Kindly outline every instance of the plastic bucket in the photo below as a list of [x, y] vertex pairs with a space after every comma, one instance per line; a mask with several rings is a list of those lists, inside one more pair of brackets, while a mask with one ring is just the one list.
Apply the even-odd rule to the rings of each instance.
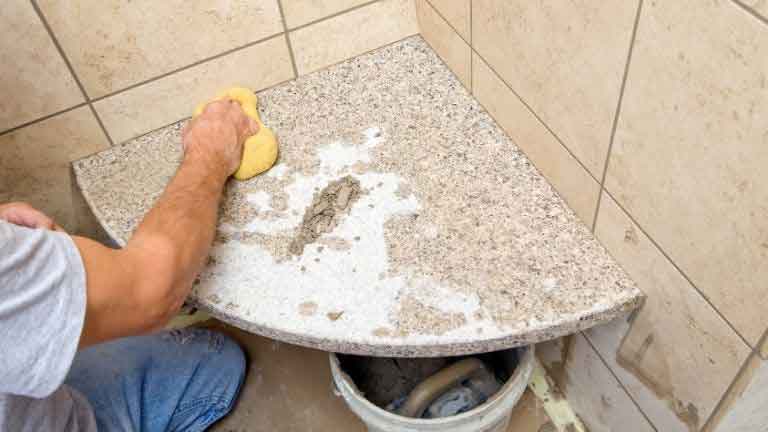
[[504, 432], [507, 428], [512, 410], [524, 392], [530, 379], [534, 365], [534, 346], [529, 346], [501, 352], [510, 359], [509, 363], [518, 362], [510, 377], [500, 390], [484, 403], [469, 411], [454, 416], [435, 419], [419, 419], [400, 416], [380, 408], [366, 399], [351, 378], [342, 369], [338, 358], [335, 353], [330, 353], [329, 357], [333, 380], [337, 390], [350, 408], [366, 425], [369, 432], [411, 432], [430, 431], [453, 432]]

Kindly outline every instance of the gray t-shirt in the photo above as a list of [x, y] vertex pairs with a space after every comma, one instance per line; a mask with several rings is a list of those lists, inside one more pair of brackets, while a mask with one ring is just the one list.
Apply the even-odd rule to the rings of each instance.
[[85, 270], [79, 253], [71, 238], [66, 234], [44, 230], [33, 230], [0, 221], [0, 432], [30, 432], [35, 431], [68, 432], [97, 431], [92, 409], [85, 397], [72, 388], [62, 384], [68, 373], [77, 350], [85, 316], [86, 298]]

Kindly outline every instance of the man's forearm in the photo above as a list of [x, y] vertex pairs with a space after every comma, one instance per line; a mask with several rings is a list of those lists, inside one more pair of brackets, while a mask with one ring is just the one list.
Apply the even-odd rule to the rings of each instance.
[[145, 333], [163, 326], [177, 311], [187, 296], [195, 278], [205, 263], [215, 232], [218, 206], [226, 180], [239, 166], [244, 140], [258, 131], [258, 124], [243, 113], [238, 103], [225, 100], [209, 104], [201, 115], [189, 122], [183, 134], [184, 160], [161, 196], [140, 224], [124, 249], [115, 250], [83, 237], [72, 236], [80, 252], [86, 272], [87, 303], [81, 347], [120, 337]]
[[88, 304], [81, 346], [86, 346], [119, 337], [141, 334], [163, 326], [176, 312], [186, 297], [195, 277], [205, 262], [215, 231], [218, 205], [226, 178], [225, 174], [202, 161], [189, 157], [183, 163], [152, 210], [147, 214], [126, 246], [120, 250], [110, 250], [91, 240], [80, 237], [73, 237], [81, 253], [87, 274]]
[[134, 249], [138, 254], [153, 256], [160, 261], [164, 261], [170, 266], [167, 270], [172, 276], [166, 304], [173, 309], [181, 306], [196, 276], [203, 267], [207, 257], [214, 237], [219, 203], [227, 176], [222, 170], [208, 161], [188, 156], [151, 211], [146, 215], [129, 242], [126, 249]]

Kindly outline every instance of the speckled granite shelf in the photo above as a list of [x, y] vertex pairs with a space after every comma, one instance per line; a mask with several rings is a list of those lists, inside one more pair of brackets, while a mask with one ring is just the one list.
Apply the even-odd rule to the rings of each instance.
[[[489, 351], [547, 340], [604, 322], [639, 305], [643, 295], [539, 173], [418, 36], [259, 94], [263, 120], [280, 135], [281, 147], [280, 163], [265, 175], [229, 186], [211, 259], [189, 299], [218, 318], [247, 330], [288, 342], [332, 351], [383, 356], [437, 356]], [[73, 165], [83, 194], [108, 233], [123, 245], [175, 171], [180, 158], [180, 123], [79, 161]], [[297, 237], [310, 242], [302, 251]]]

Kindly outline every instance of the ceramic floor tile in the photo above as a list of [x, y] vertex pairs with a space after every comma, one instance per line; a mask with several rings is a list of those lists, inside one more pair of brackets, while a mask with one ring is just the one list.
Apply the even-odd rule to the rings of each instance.
[[262, 39], [283, 31], [277, 0], [233, 0], [216, 2], [175, 0], [168, 1], [136, 0], [132, 1], [110, 0], [39, 0], [39, 4], [90, 97], [96, 98], [254, 41]]
[[764, 222], [768, 209], [768, 189], [765, 185], [765, 168], [768, 164], [768, 52], [768, 27], [731, 2], [663, 1], [645, 2], [606, 180], [608, 190], [745, 338], [754, 346], [768, 325], [766, 286], [768, 279], [768, 225]]
[[331, 378], [327, 353], [278, 342], [258, 336], [216, 322], [207, 326], [221, 330], [237, 339], [247, 352], [249, 363], [247, 376], [237, 403], [232, 413], [210, 429], [217, 432], [302, 432], [310, 430], [348, 432], [364, 432], [363, 424], [345, 405], [342, 399], [333, 395]]
[[0, 13], [0, 28], [4, 34], [0, 41], [0, 93], [3, 97], [0, 101], [0, 132], [82, 103], [84, 99], [74, 80], [30, 2], [25, 0], [4, 0]]

